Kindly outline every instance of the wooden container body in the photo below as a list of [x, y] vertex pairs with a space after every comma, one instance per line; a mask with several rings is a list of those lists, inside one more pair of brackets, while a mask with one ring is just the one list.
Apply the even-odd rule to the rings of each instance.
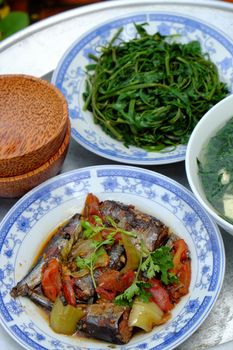
[[44, 164], [38, 168], [25, 174], [17, 176], [12, 177], [0, 178], [0, 197], [11, 198], [16, 198], [21, 196], [27, 192], [41, 183], [54, 176], [58, 174], [61, 169], [67, 153], [69, 147], [70, 139], [70, 123], [68, 120], [68, 124], [66, 134], [61, 146], [57, 152]]

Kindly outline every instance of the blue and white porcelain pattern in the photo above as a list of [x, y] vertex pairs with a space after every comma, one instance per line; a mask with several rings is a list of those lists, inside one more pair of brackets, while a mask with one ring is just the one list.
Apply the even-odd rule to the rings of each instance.
[[218, 68], [221, 80], [228, 84], [230, 91], [233, 91], [233, 42], [217, 29], [199, 20], [176, 14], [168, 13], [142, 13], [140, 14], [134, 14], [113, 20], [97, 27], [78, 39], [67, 51], [61, 59], [52, 77], [52, 82], [62, 91], [68, 102], [72, 129], [71, 133], [74, 139], [87, 149], [103, 157], [124, 163], [145, 165], [156, 164], [163, 164], [176, 162], [184, 160], [186, 151], [186, 145], [180, 145], [174, 150], [167, 149], [160, 152], [148, 152], [140, 148], [132, 146], [127, 148], [120, 142], [112, 138], [103, 131], [100, 126], [94, 123], [91, 112], [83, 110], [84, 101], [82, 95], [84, 91], [86, 78], [85, 67], [91, 61], [88, 57], [88, 53], [98, 54], [100, 47], [108, 42], [119, 27], [125, 27], [121, 37], [125, 40], [129, 40], [135, 37], [135, 32], [134, 23], [142, 23], [146, 22], [149, 24], [147, 28], [148, 32], [153, 33], [159, 31], [162, 35], [179, 34], [181, 42], [186, 43], [192, 40], [198, 40], [203, 48], [203, 52], [208, 53], [211, 59]]
[[194, 332], [206, 318], [218, 297], [223, 281], [225, 266], [225, 257], [223, 244], [219, 230], [191, 193], [178, 183], [160, 174], [151, 171], [130, 166], [118, 165], [106, 165], [89, 167], [62, 174], [48, 181], [34, 189], [17, 202], [3, 220], [0, 226], [0, 316], [1, 322], [5, 328], [15, 340], [27, 349], [44, 350], [48, 349], [57, 350], [101, 350], [108, 349], [110, 344], [55, 334], [50, 328], [41, 311], [29, 300], [25, 298], [11, 299], [10, 290], [26, 273], [30, 267], [40, 247], [53, 229], [83, 207], [84, 201], [87, 193], [91, 192], [97, 195], [101, 200], [108, 199], [118, 200], [128, 204], [132, 204], [142, 210], [159, 218], [170, 227], [172, 231], [185, 239], [190, 249], [192, 262], [192, 275], [190, 293], [172, 310], [172, 318], [167, 324], [157, 327], [152, 332], [135, 335], [128, 345], [114, 347], [118, 350], [137, 350], [142, 349], [167, 350], [176, 347]]

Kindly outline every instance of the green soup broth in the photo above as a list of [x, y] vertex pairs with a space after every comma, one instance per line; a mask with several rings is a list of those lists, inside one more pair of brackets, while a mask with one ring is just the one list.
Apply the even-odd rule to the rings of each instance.
[[233, 224], [233, 116], [219, 131], [218, 130], [203, 149], [198, 162], [199, 175], [202, 183], [203, 189], [208, 200], [217, 211], [223, 218]]

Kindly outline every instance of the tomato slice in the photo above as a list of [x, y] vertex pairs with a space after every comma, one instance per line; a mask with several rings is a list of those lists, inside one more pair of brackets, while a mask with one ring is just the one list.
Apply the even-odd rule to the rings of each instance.
[[97, 287], [96, 290], [97, 294], [99, 295], [101, 299], [112, 301], [115, 297], [116, 296], [116, 292], [114, 291], [107, 290], [101, 287]]
[[86, 198], [85, 204], [84, 206], [83, 215], [85, 219], [89, 219], [92, 215], [96, 215], [100, 216], [99, 208], [99, 204], [100, 204], [99, 200], [96, 196], [91, 193], [89, 193]]
[[105, 290], [117, 292], [122, 292], [126, 289], [132, 284], [135, 277], [135, 274], [133, 270], [130, 270], [126, 272], [126, 273], [122, 275], [119, 271], [113, 270], [109, 270], [100, 275], [98, 279], [98, 287], [104, 288]]
[[188, 256], [188, 249], [187, 245], [183, 239], [178, 239], [180, 240], [175, 241], [173, 245], [175, 252], [173, 260], [174, 268], [173, 266], [172, 272], [176, 273], [181, 267], [182, 263]]
[[52, 301], [54, 302], [59, 294], [60, 294], [62, 287], [60, 272], [60, 266], [58, 261], [54, 258], [52, 258], [43, 266], [42, 271], [42, 283], [41, 281], [43, 291], [46, 297], [47, 297]]
[[63, 277], [63, 293], [66, 300], [68, 304], [73, 305], [71, 306], [76, 306], [76, 299], [74, 289], [74, 285], [73, 281], [68, 274], [67, 276]]
[[162, 285], [161, 281], [154, 279], [152, 279], [148, 281], [151, 285], [151, 286], [148, 290], [151, 294], [152, 295], [150, 301], [152, 301], [156, 303], [162, 311], [167, 312], [169, 312], [173, 307], [173, 305], [169, 297], [169, 295], [167, 291]]
[[130, 287], [133, 282], [135, 278], [135, 272], [133, 270], [129, 270], [124, 274], [122, 275], [121, 280], [122, 287], [122, 291], [126, 290], [129, 286]]
[[174, 267], [169, 271], [175, 274], [178, 278], [178, 282], [171, 285], [167, 286], [167, 290], [169, 293], [170, 297], [174, 303], [178, 303], [181, 297], [185, 295], [189, 292], [189, 287], [191, 280], [191, 262], [189, 258], [188, 249], [187, 245], [183, 239], [179, 239], [173, 243], [174, 252], [174, 256], [173, 261]]
[[179, 292], [181, 296], [186, 295], [189, 291], [189, 287], [191, 280], [191, 263], [189, 259], [183, 262], [181, 267], [177, 274], [178, 279], [179, 278], [180, 285]]

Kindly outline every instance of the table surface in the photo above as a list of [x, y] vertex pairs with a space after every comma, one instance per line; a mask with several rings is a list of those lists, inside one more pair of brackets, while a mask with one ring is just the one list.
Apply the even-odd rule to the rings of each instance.
[[[110, 1], [86, 6], [73, 10], [68, 11], [40, 22], [16, 34], [0, 43], [0, 74], [23, 73], [45, 78], [50, 81], [51, 74], [66, 49], [81, 35], [87, 30], [105, 20], [140, 10], [167, 11], [190, 15], [208, 22], [210, 18], [212, 24], [233, 39], [233, 5], [219, 1], [208, 0], [200, 1], [169, 0], [165, 1], [148, 0], [142, 1], [138, 0], [120, 1]], [[233, 297], [232, 293], [233, 287], [233, 237], [222, 230], [221, 232], [224, 242], [226, 253], [226, 274], [220, 295], [207, 319], [191, 337], [178, 347], [177, 350], [199, 350], [203, 349], [222, 350], [233, 350]], [[108, 160], [91, 153], [72, 140], [69, 151], [62, 170], [64, 172], [91, 165], [114, 164], [115, 162]], [[185, 186], [189, 188], [185, 172], [184, 161], [174, 164], [155, 166], [146, 166], [146, 168], [163, 174], [172, 178]], [[6, 350], [18, 350], [23, 349], [7, 333], [0, 325], [0, 348]], [[17, 200], [11, 199], [0, 199], [0, 221]]]

